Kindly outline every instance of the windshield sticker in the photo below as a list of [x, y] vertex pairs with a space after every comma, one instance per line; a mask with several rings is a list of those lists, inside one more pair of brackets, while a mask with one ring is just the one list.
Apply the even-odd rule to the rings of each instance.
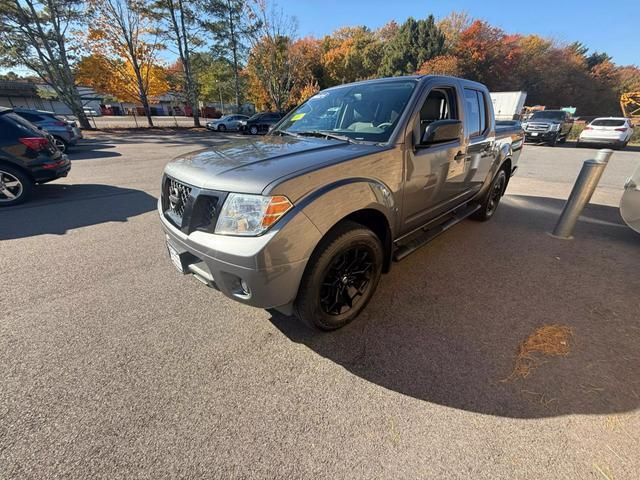
[[291, 121], [295, 122], [303, 118], [306, 114], [307, 113], [299, 113], [293, 116], [292, 115]]

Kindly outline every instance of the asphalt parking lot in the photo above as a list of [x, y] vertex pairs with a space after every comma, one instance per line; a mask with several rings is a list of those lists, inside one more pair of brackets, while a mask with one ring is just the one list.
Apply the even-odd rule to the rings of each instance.
[[[96, 134], [70, 154], [74, 164], [69, 177], [38, 189], [35, 201], [0, 213], [0, 479], [27, 478], [119, 479], [144, 478], [309, 478], [640, 479], [640, 236], [623, 225], [616, 208], [624, 182], [640, 161], [638, 149], [616, 152], [571, 242], [548, 236], [582, 162], [595, 151], [563, 147], [526, 146], [521, 164], [495, 217], [489, 223], [463, 222], [391, 269], [362, 317], [339, 332], [314, 334], [288, 318], [236, 304], [191, 278], [179, 276], [168, 259], [155, 209], [163, 166], [172, 156], [225, 140], [212, 133], [143, 132]], [[566, 325], [572, 330], [568, 356], [545, 358], [527, 378], [512, 377], [518, 345], [544, 324]]]

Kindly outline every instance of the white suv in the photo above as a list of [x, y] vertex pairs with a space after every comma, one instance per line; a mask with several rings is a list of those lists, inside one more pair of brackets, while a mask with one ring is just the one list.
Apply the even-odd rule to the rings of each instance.
[[595, 119], [584, 128], [578, 139], [577, 146], [581, 146], [585, 144], [611, 145], [615, 148], [624, 148], [628, 143], [633, 133], [633, 127], [629, 119], [621, 117], [603, 117]]

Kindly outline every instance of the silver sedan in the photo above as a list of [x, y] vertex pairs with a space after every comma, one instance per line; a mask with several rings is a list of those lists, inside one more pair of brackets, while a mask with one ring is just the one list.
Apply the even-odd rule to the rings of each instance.
[[239, 130], [242, 121], [246, 121], [249, 117], [243, 115], [236, 114], [232, 115], [228, 115], [212, 121], [206, 123], [206, 128], [210, 130], [222, 132], [227, 131], [235, 131]]

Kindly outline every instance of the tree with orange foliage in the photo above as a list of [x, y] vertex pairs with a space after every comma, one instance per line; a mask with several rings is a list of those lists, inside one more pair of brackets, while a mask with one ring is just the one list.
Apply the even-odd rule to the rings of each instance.
[[423, 63], [416, 73], [426, 75], [442, 75], [461, 76], [461, 71], [459, 62], [457, 57], [452, 55], [440, 55]]
[[382, 45], [371, 30], [363, 26], [358, 27], [344, 27], [337, 30], [331, 35], [324, 38], [322, 59], [326, 75], [326, 82], [330, 85], [345, 83], [366, 79], [374, 76], [378, 68], [381, 57]]
[[514, 80], [513, 72], [517, 71], [517, 67], [522, 58], [522, 50], [519, 43], [520, 36], [516, 35], [508, 35], [499, 28], [490, 26], [487, 22], [476, 20], [468, 28], [461, 32], [455, 50], [455, 54], [459, 60], [461, 70], [468, 78], [486, 84], [490, 90], [507, 90], [513, 87]]
[[114, 95], [119, 98], [135, 89], [137, 93], [137, 99], [143, 106], [149, 126], [153, 126], [149, 104], [149, 99], [152, 83], [158, 79], [157, 55], [162, 46], [158, 40], [158, 33], [150, 7], [145, 0], [89, 0], [92, 21], [88, 39], [92, 53], [102, 57], [101, 63], [106, 62], [114, 73], [115, 82], [124, 90]]
[[[90, 86], [99, 92], [107, 94], [121, 101], [135, 103], [140, 102], [140, 93], [138, 86], [136, 74], [132, 64], [126, 60], [115, 60], [99, 54], [92, 54], [81, 59], [76, 66], [76, 81], [84, 85]], [[146, 63], [142, 66], [140, 73], [145, 80], [145, 94], [147, 98], [166, 94], [170, 87], [167, 72], [161, 65], [150, 65]]]

